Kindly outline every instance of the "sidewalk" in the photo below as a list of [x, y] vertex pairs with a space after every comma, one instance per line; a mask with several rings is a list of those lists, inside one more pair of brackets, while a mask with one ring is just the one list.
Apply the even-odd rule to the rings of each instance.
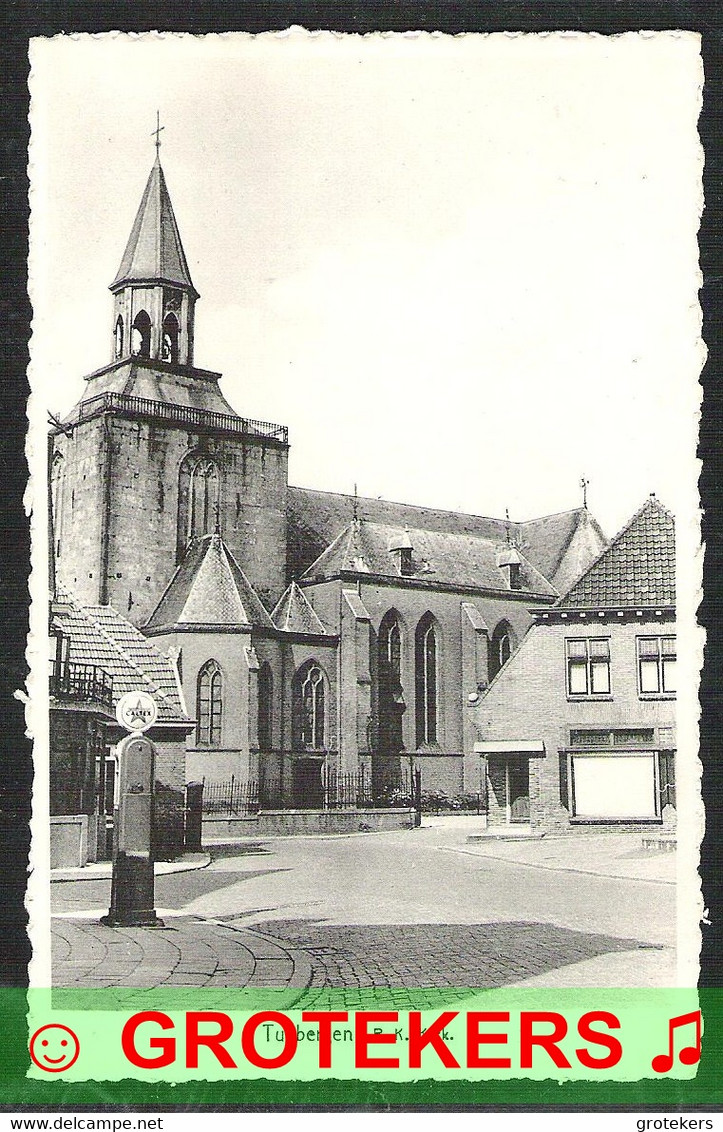
[[506, 841], [482, 838], [444, 846], [444, 850], [464, 853], [537, 868], [586, 873], [615, 878], [647, 881], [672, 885], [676, 884], [676, 856], [675, 852], [647, 851], [642, 849], [642, 834], [638, 832], [581, 833], [577, 832], [565, 835]]
[[282, 1005], [289, 1007], [298, 1000], [312, 981], [313, 971], [307, 954], [271, 937], [243, 928], [234, 928], [217, 921], [176, 914], [159, 909], [165, 927], [109, 927], [101, 924], [93, 912], [81, 917], [64, 914], [52, 917], [53, 985], [57, 988], [123, 988], [139, 991], [155, 988], [277, 988], [285, 992]]
[[[51, 882], [84, 881], [94, 881], [112, 878], [112, 861], [103, 861], [88, 864], [82, 867], [66, 867], [51, 869], [50, 877]], [[206, 851], [196, 853], [186, 853], [171, 861], [160, 861], [155, 864], [155, 876], [192, 871], [205, 868], [211, 863], [211, 855]]]

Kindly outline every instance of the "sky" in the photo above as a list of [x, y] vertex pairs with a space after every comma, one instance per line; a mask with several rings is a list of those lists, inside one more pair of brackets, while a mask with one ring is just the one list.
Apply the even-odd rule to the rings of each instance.
[[701, 364], [697, 231], [702, 201], [702, 155], [697, 134], [701, 76], [698, 39], [693, 34], [593, 35], [346, 36], [293, 32], [284, 35], [95, 35], [36, 40], [31, 44], [31, 296], [34, 312], [31, 371], [34, 413], [66, 413], [84, 392], [83, 376], [111, 361], [111, 282], [116, 273], [155, 153], [153, 136], [157, 108], [163, 125], [161, 158], [194, 283], [201, 296], [196, 308], [195, 364], [223, 373], [221, 390], [239, 413], [290, 427], [290, 483], [364, 495], [521, 520], [579, 506], [586, 477], [589, 508], [611, 536], [652, 492], [683, 518], [695, 511], [695, 450]]

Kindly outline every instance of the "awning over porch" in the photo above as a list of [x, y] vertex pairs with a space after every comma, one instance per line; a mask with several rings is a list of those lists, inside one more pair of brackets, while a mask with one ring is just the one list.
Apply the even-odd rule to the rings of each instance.
[[546, 752], [543, 740], [512, 740], [508, 741], [496, 740], [489, 740], [476, 742], [473, 749], [475, 753], [496, 756], [516, 756], [523, 755], [531, 757], [544, 757]]

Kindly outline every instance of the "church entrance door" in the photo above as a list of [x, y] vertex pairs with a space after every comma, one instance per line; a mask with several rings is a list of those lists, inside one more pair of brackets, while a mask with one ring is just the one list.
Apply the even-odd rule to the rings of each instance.
[[304, 809], [323, 809], [325, 796], [322, 776], [323, 758], [310, 758], [298, 757], [293, 760], [293, 804], [295, 808]]

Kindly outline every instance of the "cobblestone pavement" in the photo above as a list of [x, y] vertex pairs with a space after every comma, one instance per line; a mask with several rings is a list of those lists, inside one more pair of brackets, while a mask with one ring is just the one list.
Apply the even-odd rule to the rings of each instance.
[[[215, 861], [204, 870], [156, 878], [156, 904], [169, 929], [108, 929], [94, 922], [108, 907], [110, 883], [97, 881], [54, 884], [56, 976], [94, 986], [114, 957], [120, 978], [157, 979], [157, 985], [179, 985], [192, 975], [195, 986], [243, 985], [248, 976], [252, 940], [266, 939], [279, 950], [275, 976], [299, 988], [304, 978], [289, 976], [288, 954], [310, 984], [303, 1003], [316, 1000], [325, 989], [344, 988], [344, 1001], [352, 1006], [367, 987], [389, 987], [393, 998], [407, 988], [497, 987], [516, 984], [613, 986], [669, 985], [675, 981], [675, 887], [670, 884], [551, 868], [549, 858], [542, 867], [463, 852], [468, 831], [461, 825], [392, 833], [320, 838], [280, 838], [215, 852]], [[184, 931], [194, 941], [188, 958], [178, 958], [180, 936]], [[74, 931], [85, 933], [92, 956], [84, 959], [82, 942]], [[107, 946], [107, 932], [120, 933], [119, 943]], [[144, 960], [135, 949], [140, 944], [151, 949]]]
[[162, 928], [108, 927], [94, 918], [72, 918], [57, 915], [52, 922], [53, 986], [70, 988], [84, 987], [93, 989], [132, 988], [141, 991], [153, 988], [278, 988], [291, 991], [290, 999], [295, 999], [311, 982], [312, 968], [306, 952], [246, 929], [181, 916], [166, 920]]

